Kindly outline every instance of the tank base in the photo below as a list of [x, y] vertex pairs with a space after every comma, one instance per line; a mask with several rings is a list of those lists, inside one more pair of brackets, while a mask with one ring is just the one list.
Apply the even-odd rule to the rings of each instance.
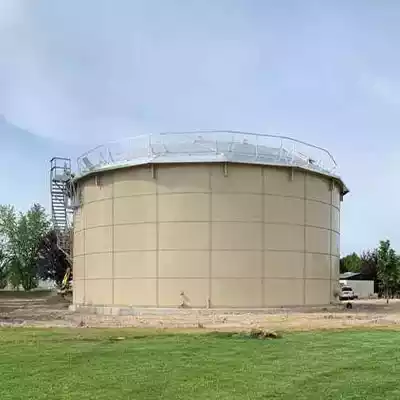
[[274, 306], [262, 308], [165, 308], [116, 306], [101, 306], [74, 304], [69, 306], [69, 311], [78, 313], [108, 316], [139, 316], [144, 314], [149, 315], [184, 314], [191, 314], [196, 313], [200, 315], [205, 315], [215, 313], [213, 312], [230, 314], [251, 313], [255, 314], [260, 313], [266, 313], [270, 314], [279, 313], [283, 313], [291, 311], [301, 312], [303, 310], [309, 311], [315, 309], [316, 312], [321, 311], [327, 311], [335, 309], [338, 307], [338, 303], [330, 303], [332, 304], [308, 305], [306, 306], [302, 305], [284, 306], [278, 307]]

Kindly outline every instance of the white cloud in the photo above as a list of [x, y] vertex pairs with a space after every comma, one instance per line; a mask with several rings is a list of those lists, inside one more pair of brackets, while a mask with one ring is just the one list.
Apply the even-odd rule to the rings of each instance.
[[252, 32], [239, 10], [239, 1], [234, 8], [229, 1], [213, 7], [213, 13], [199, 2], [195, 8], [179, 1], [180, 7], [173, 10], [163, 2], [120, 2], [118, 7], [102, 1], [70, 2], [7, 0], [1, 0], [3, 12], [0, 29], [0, 42], [0, 113], [4, 113], [9, 120], [38, 134], [66, 139], [92, 142], [156, 130], [213, 128], [230, 119], [232, 112], [237, 115], [251, 96], [250, 88], [254, 88], [254, 66], [258, 61], [258, 47], [248, 37]]
[[14, 26], [21, 23], [24, 19], [25, 13], [24, 0], [0, 0], [0, 26], [3, 30]]
[[387, 105], [398, 106], [400, 105], [400, 81], [386, 77], [372, 74], [368, 73], [361, 74], [360, 83], [361, 87], [371, 96], [376, 99], [387, 104]]

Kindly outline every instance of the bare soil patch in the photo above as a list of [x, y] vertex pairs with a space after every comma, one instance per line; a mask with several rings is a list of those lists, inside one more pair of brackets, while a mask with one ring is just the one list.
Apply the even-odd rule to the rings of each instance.
[[236, 310], [196, 310], [192, 309], [162, 310], [158, 309], [138, 310], [132, 315], [107, 316], [72, 312], [68, 310], [69, 302], [53, 292], [41, 293], [33, 292], [28, 294], [15, 292], [0, 292], [0, 326], [74, 327], [133, 327], [167, 329], [236, 331], [257, 328], [278, 331], [337, 329], [369, 327], [388, 328], [397, 329], [400, 325], [400, 300], [392, 300], [388, 306], [384, 300], [357, 300], [352, 302], [354, 308], [346, 309], [345, 304], [323, 307], [280, 308], [248, 311]]
[[51, 292], [10, 292], [0, 291], [0, 326], [16, 326], [20, 325], [35, 326], [72, 326], [75, 325], [68, 320], [70, 313], [68, 310], [70, 303], [55, 293]]

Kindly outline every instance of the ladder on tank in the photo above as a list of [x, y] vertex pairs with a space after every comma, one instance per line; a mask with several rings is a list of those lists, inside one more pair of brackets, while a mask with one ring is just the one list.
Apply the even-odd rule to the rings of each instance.
[[58, 246], [66, 255], [70, 263], [71, 261], [70, 223], [72, 216], [72, 207], [70, 207], [70, 191], [72, 174], [71, 165], [71, 159], [56, 157], [50, 160], [51, 166], [50, 175], [51, 197], [51, 213], [53, 228], [57, 236], [57, 242]]

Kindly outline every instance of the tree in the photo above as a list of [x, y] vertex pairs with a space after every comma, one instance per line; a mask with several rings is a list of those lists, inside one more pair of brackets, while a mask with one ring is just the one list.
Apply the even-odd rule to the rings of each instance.
[[55, 231], [51, 230], [42, 239], [39, 251], [38, 276], [42, 279], [55, 281], [58, 286], [61, 287], [62, 282], [68, 267], [69, 267], [69, 262], [67, 256], [59, 247], [57, 241], [57, 236]]
[[9, 264], [8, 273], [7, 279], [10, 286], [15, 290], [19, 290], [21, 285], [22, 279], [22, 270], [21, 265], [17, 259], [15, 257], [11, 257], [9, 260]]
[[372, 250], [368, 250], [363, 252], [360, 257], [361, 263], [361, 267], [360, 271], [364, 279], [374, 281], [374, 292], [376, 293], [380, 292], [381, 288], [381, 283], [378, 276], [378, 252], [376, 248]]
[[360, 272], [361, 268], [361, 260], [359, 256], [354, 252], [353, 253], [344, 257], [340, 259], [340, 273], [349, 272]]
[[4, 289], [7, 285], [8, 281], [8, 277], [9, 271], [10, 261], [2, 249], [1, 247], [0, 249], [0, 289]]
[[10, 261], [9, 279], [11, 284], [15, 287], [21, 285], [26, 290], [30, 290], [36, 287], [38, 283], [37, 276], [37, 269], [39, 257], [39, 250], [43, 236], [48, 232], [50, 224], [46, 214], [44, 208], [38, 204], [34, 204], [30, 210], [25, 214], [21, 213], [17, 214], [14, 208], [10, 206], [0, 206], [0, 237], [3, 243], [6, 254]]
[[381, 282], [381, 285], [384, 291], [387, 302], [389, 304], [389, 296], [392, 291], [397, 287], [399, 279], [399, 258], [391, 247], [390, 244], [390, 240], [381, 241], [377, 252], [378, 256], [378, 268], [377, 270], [378, 276]]

